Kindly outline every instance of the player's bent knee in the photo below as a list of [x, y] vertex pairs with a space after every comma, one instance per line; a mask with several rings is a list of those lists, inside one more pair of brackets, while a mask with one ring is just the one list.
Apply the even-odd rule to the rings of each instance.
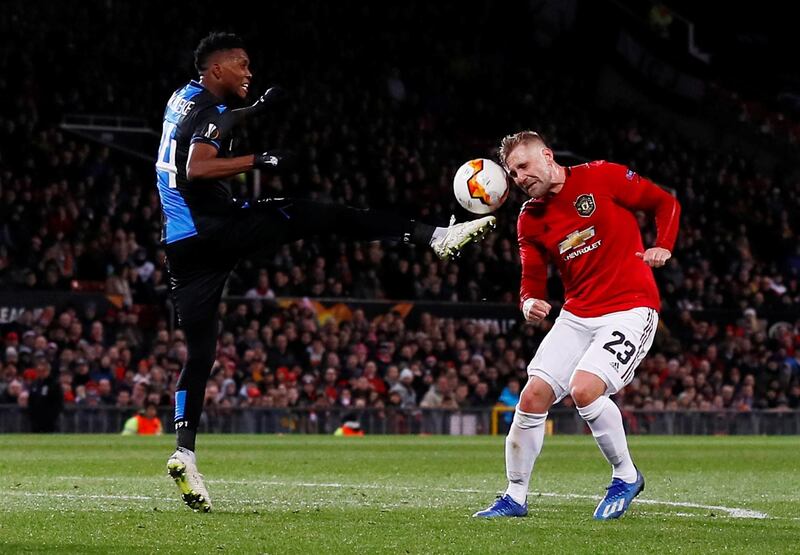
[[602, 394], [592, 389], [575, 386], [571, 388], [570, 393], [577, 407], [581, 407], [588, 406], [601, 396]]
[[512, 424], [522, 429], [528, 429], [543, 425], [545, 423], [548, 412], [540, 413], [530, 413], [522, 411], [518, 408], [515, 411]]
[[570, 394], [574, 401], [577, 407], [581, 407], [589, 405], [603, 395], [607, 391], [607, 386], [604, 380], [600, 377], [585, 371], [578, 370], [570, 385]]
[[525, 387], [522, 392], [518, 406], [518, 409], [528, 413], [540, 414], [541, 413], [546, 413], [555, 401], [555, 395], [551, 386], [536, 376]]

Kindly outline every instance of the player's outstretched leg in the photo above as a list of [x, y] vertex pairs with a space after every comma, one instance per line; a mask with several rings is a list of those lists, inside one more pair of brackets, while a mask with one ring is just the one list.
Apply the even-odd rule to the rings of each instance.
[[455, 223], [455, 216], [451, 217], [449, 228], [445, 228], [443, 233], [440, 236], [437, 232], [431, 242], [431, 246], [439, 258], [446, 260], [458, 256], [463, 248], [468, 244], [476, 240], [482, 239], [485, 235], [496, 227], [496, 218], [493, 216], [488, 216], [460, 223]]
[[601, 520], [607, 520], [620, 518], [627, 510], [632, 501], [645, 487], [645, 481], [643, 476], [637, 467], [636, 472], [636, 479], [633, 483], [626, 482], [619, 478], [613, 478], [604, 498], [598, 505], [594, 513], [594, 519]]
[[198, 472], [194, 453], [182, 448], [178, 448], [167, 461], [167, 471], [178, 487], [185, 504], [195, 511], [209, 512], [212, 507], [210, 498], [203, 481], [203, 476]]

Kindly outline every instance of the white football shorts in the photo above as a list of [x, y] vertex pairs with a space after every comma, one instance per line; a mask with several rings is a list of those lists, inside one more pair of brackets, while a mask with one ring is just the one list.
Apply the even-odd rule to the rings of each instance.
[[606, 395], [613, 395], [632, 381], [636, 369], [651, 347], [659, 320], [658, 313], [651, 308], [640, 307], [591, 318], [582, 318], [563, 310], [542, 342], [528, 367], [528, 376], [541, 378], [551, 386], [558, 402], [569, 394], [569, 383], [576, 369], [596, 374], [607, 384]]

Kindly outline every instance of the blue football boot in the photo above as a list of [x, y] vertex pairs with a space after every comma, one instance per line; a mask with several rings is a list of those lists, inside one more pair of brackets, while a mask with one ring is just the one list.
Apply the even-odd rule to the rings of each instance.
[[601, 520], [617, 519], [623, 516], [632, 501], [640, 492], [644, 490], [645, 484], [645, 479], [637, 467], [637, 475], [636, 480], [632, 483], [626, 482], [618, 478], [613, 478], [611, 483], [607, 488], [607, 492], [603, 500], [601, 500], [594, 512], [594, 519]]
[[504, 517], [523, 517], [528, 514], [527, 503], [520, 504], [513, 500], [509, 495], [505, 495], [498, 497], [492, 506], [484, 510], [474, 513], [473, 517], [487, 518]]

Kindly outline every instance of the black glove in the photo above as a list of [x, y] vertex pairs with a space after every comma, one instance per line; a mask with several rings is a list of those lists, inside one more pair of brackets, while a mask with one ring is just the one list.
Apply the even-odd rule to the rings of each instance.
[[245, 119], [258, 114], [268, 109], [279, 105], [283, 103], [288, 99], [288, 95], [282, 87], [274, 86], [268, 89], [256, 102], [249, 106], [230, 111], [231, 116], [235, 124], [239, 124]]
[[250, 107], [255, 110], [258, 111], [281, 104], [287, 100], [288, 96], [287, 92], [281, 86], [272, 86]]
[[254, 163], [254, 167], [267, 169], [277, 171], [284, 171], [295, 166], [296, 157], [292, 152], [283, 150], [271, 150], [259, 154], [255, 154]]

